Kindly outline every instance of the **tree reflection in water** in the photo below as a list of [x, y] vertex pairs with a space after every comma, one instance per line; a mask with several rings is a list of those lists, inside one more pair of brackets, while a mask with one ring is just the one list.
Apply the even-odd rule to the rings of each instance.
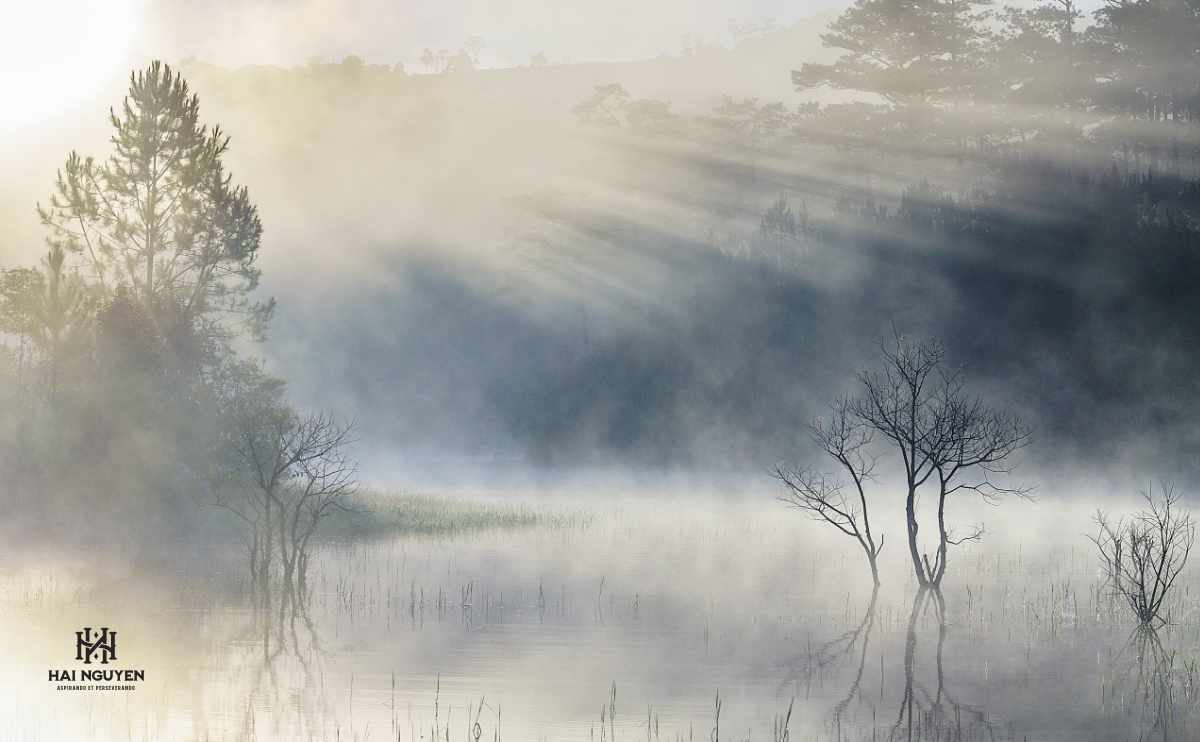
[[241, 686], [241, 708], [229, 710], [244, 737], [254, 738], [265, 730], [298, 736], [323, 733], [331, 727], [338, 728], [337, 710], [331, 706], [325, 692], [323, 673], [331, 655], [324, 647], [307, 609], [307, 601], [286, 601], [279, 610], [255, 608], [246, 615], [247, 620], [232, 644], [244, 648], [239, 657], [231, 658], [230, 677]]
[[[909, 742], [922, 742], [926, 740], [951, 740], [955, 741], [1012, 739], [1013, 728], [994, 722], [982, 707], [961, 702], [955, 696], [945, 670], [945, 646], [948, 633], [944, 598], [938, 589], [926, 588], [915, 594], [909, 614], [904, 655], [904, 678], [897, 715], [890, 727], [880, 727], [887, 690], [881, 653], [879, 697], [865, 692], [864, 677], [873, 633], [881, 623], [878, 612], [878, 590], [873, 591], [868, 607], [861, 621], [852, 629], [804, 657], [804, 679], [806, 683], [852, 661], [857, 661], [849, 686], [830, 712], [827, 725], [831, 739], [886, 739]], [[922, 638], [922, 623], [931, 618], [936, 622], [936, 641], [930, 648]], [[860, 708], [871, 714], [868, 719], [854, 712]]]
[[[1001, 730], [991, 722], [984, 708], [959, 702], [953, 696], [944, 668], [944, 650], [947, 633], [945, 601], [939, 589], [921, 589], [915, 596], [909, 618], [904, 661], [905, 681], [903, 694], [897, 719], [889, 732], [892, 740], [994, 740]], [[933, 665], [935, 678], [932, 687], [919, 679], [918, 625], [922, 617], [931, 611], [937, 623], [937, 639]]]
[[1182, 637], [1172, 636], [1171, 626], [1167, 625], [1157, 629], [1141, 626], [1134, 629], [1120, 651], [1113, 660], [1111, 680], [1103, 685], [1102, 694], [1104, 708], [1136, 715], [1143, 732], [1143, 738], [1160, 738], [1164, 741], [1188, 736], [1189, 717], [1200, 698], [1200, 673], [1194, 657], [1184, 657], [1178, 647], [1172, 646], [1171, 640]]

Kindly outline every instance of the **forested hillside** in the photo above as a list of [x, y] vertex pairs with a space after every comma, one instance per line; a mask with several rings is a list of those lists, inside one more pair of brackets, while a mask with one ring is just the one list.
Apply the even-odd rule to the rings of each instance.
[[120, 487], [166, 503], [165, 520], [222, 477], [245, 477], [232, 434], [242, 422], [331, 412], [329, 433], [354, 438], [365, 459], [503, 462], [507, 464], [761, 469], [796, 453], [802, 425], [826, 407], [893, 332], [940, 339], [977, 389], [1021, 412], [1037, 426], [1036, 458], [1059, 465], [1124, 464], [1194, 473], [1200, 344], [1200, 6], [1183, 0], [1117, 1], [1086, 17], [1069, 0], [1020, 10], [958, 0], [860, 0], [839, 16], [749, 34], [735, 50], [694, 44], [650, 62], [474, 69], [464, 62], [441, 74], [411, 74], [358, 61], [230, 71], [188, 59], [173, 68], [188, 85], [168, 126], [178, 159], [159, 174], [171, 195], [156, 217], [144, 208], [156, 165], [140, 161], [150, 99], [115, 106], [108, 149], [61, 156], [33, 182], [7, 180], [4, 211], [19, 194], [28, 210], [12, 223], [6, 243], [3, 461], [21, 487], [16, 500], [57, 498], [64, 512]]

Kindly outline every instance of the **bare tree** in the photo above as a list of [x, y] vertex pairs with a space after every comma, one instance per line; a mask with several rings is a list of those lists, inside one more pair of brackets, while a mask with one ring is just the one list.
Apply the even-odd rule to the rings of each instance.
[[[989, 475], [1010, 473], [1015, 465], [1008, 463], [1010, 455], [1028, 443], [1033, 430], [1024, 424], [1017, 415], [985, 405], [980, 399], [967, 397], [963, 376], [960, 369], [941, 370], [936, 395], [937, 415], [933, 438], [925, 443], [935, 469], [939, 485], [938, 502], [939, 547], [933, 563], [925, 556], [924, 563], [931, 585], [939, 586], [946, 570], [947, 546], [977, 539], [983, 535], [982, 527], [973, 528], [966, 536], [956, 538], [952, 529], [946, 526], [945, 507], [948, 497], [956, 492], [971, 491], [994, 503], [1006, 495], [1028, 496], [1032, 489], [1026, 485], [1011, 486], [998, 484]], [[983, 473], [979, 477], [963, 481], [973, 470]]]
[[271, 572], [278, 561], [282, 596], [294, 598], [304, 590], [311, 541], [322, 521], [335, 510], [345, 508], [345, 498], [356, 490], [357, 465], [346, 451], [353, 440], [354, 421], [341, 422], [319, 413], [299, 413], [282, 402], [282, 384], [239, 400], [232, 413], [231, 429], [224, 442], [224, 470], [210, 477], [215, 504], [232, 512], [245, 525], [252, 589], [264, 607], [271, 605]]
[[465, 49], [470, 53], [476, 66], [479, 64], [479, 52], [486, 47], [486, 45], [483, 38], [476, 36], [471, 36], [464, 44]]
[[1099, 529], [1098, 533], [1090, 538], [1100, 551], [1102, 569], [1112, 593], [1128, 604], [1143, 628], [1152, 628], [1165, 623], [1164, 604], [1185, 564], [1195, 539], [1195, 522], [1190, 513], [1175, 507], [1182, 496], [1167, 485], [1160, 500], [1154, 500], [1152, 488], [1142, 494], [1150, 507], [1126, 519], [1113, 520], [1106, 511], [1098, 510], [1094, 519]]
[[293, 422], [295, 413], [279, 401], [282, 394], [282, 381], [276, 387], [262, 390], [262, 394], [240, 400], [232, 412], [231, 428], [223, 441], [222, 466], [209, 474], [214, 504], [234, 514], [246, 530], [245, 537], [249, 560], [251, 591], [265, 605], [269, 601], [270, 571], [273, 560], [273, 535], [276, 529], [279, 510], [277, 492], [286, 476], [288, 467], [283, 461], [284, 453], [281, 447], [268, 445], [267, 441], [283, 439]]
[[[961, 370], [946, 368], [942, 343], [914, 342], [896, 332], [894, 348], [879, 342], [885, 359], [882, 370], [857, 372], [866, 394], [849, 402], [849, 411], [877, 431], [899, 451], [906, 482], [906, 518], [910, 557], [921, 588], [938, 587], [945, 572], [947, 546], [977, 539], [984, 533], [980, 527], [959, 538], [945, 525], [945, 506], [949, 495], [966, 490], [975, 491], [990, 500], [997, 500], [1006, 494], [1029, 495], [1030, 488], [1001, 486], [989, 479], [990, 474], [1011, 472], [1007, 457], [1029, 442], [1032, 431], [1018, 416], [986, 406], [980, 400], [967, 396]], [[939, 483], [938, 512], [939, 535], [937, 552], [932, 562], [918, 547], [917, 490], [931, 480]]]
[[894, 352], [880, 343], [885, 359], [884, 370], [872, 372], [862, 371], [855, 375], [865, 388], [865, 397], [852, 400], [853, 412], [894, 444], [899, 451], [905, 472], [907, 490], [906, 509], [910, 556], [921, 586], [926, 587], [929, 582], [917, 545], [916, 492], [935, 472], [934, 462], [925, 452], [923, 444], [932, 434], [934, 425], [932, 411], [933, 401], [932, 378], [945, 353], [939, 343], [929, 346], [905, 342], [898, 334]]
[[337, 420], [319, 413], [309, 413], [296, 420], [294, 432], [286, 442], [293, 465], [289, 480], [280, 495], [281, 517], [278, 539], [282, 570], [282, 585], [285, 595], [304, 596], [311, 541], [322, 521], [336, 510], [346, 509], [345, 499], [357, 490], [357, 462], [350, 457], [346, 449], [353, 441], [354, 422]]
[[811, 467], [777, 465], [773, 474], [788, 490], [780, 499], [800, 509], [813, 520], [826, 522], [858, 542], [866, 554], [875, 587], [880, 585], [877, 558], [883, 546], [883, 537], [876, 543], [870, 528], [865, 482], [872, 479], [876, 457], [865, 450], [874, 440], [874, 432], [853, 411], [853, 402], [843, 397], [831, 406], [831, 416], [827, 419], [818, 419], [808, 426], [811, 440], [838, 462], [854, 486], [854, 493], [848, 498], [843, 490], [847, 483], [839, 475], [819, 472]]

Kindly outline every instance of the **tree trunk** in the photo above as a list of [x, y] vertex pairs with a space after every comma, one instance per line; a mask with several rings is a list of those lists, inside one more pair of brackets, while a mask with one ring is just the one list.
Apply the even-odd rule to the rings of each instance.
[[269, 579], [270, 566], [272, 559], [273, 527], [272, 516], [271, 497], [268, 492], [265, 504], [264, 513], [264, 527], [265, 535], [260, 566], [260, 581], [262, 588], [262, 608], [270, 608]]
[[926, 588], [929, 584], [929, 580], [921, 560], [917, 543], [918, 525], [915, 514], [916, 483], [910, 480], [908, 487], [906, 506], [907, 526], [910, 550], [910, 555], [919, 584], [922, 589]]
[[935, 573], [930, 575], [930, 583], [933, 588], [938, 589], [946, 568], [948, 537], [944, 514], [947, 494], [945, 482], [940, 482], [938, 514], [939, 540], [938, 554]]
[[261, 537], [260, 530], [257, 524], [253, 528], [253, 532], [249, 550], [250, 572], [250, 587], [252, 600], [258, 596], [259, 592], [259, 554], [261, 542]]

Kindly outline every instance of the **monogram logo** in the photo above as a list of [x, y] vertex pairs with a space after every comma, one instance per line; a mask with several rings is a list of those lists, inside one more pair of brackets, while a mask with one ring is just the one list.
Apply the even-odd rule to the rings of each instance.
[[116, 631], [111, 631], [106, 627], [100, 629], [93, 638], [92, 629], [88, 627], [77, 633], [77, 660], [81, 660], [86, 664], [91, 664], [93, 655], [99, 659], [101, 664], [108, 664], [109, 660], [116, 660]]

